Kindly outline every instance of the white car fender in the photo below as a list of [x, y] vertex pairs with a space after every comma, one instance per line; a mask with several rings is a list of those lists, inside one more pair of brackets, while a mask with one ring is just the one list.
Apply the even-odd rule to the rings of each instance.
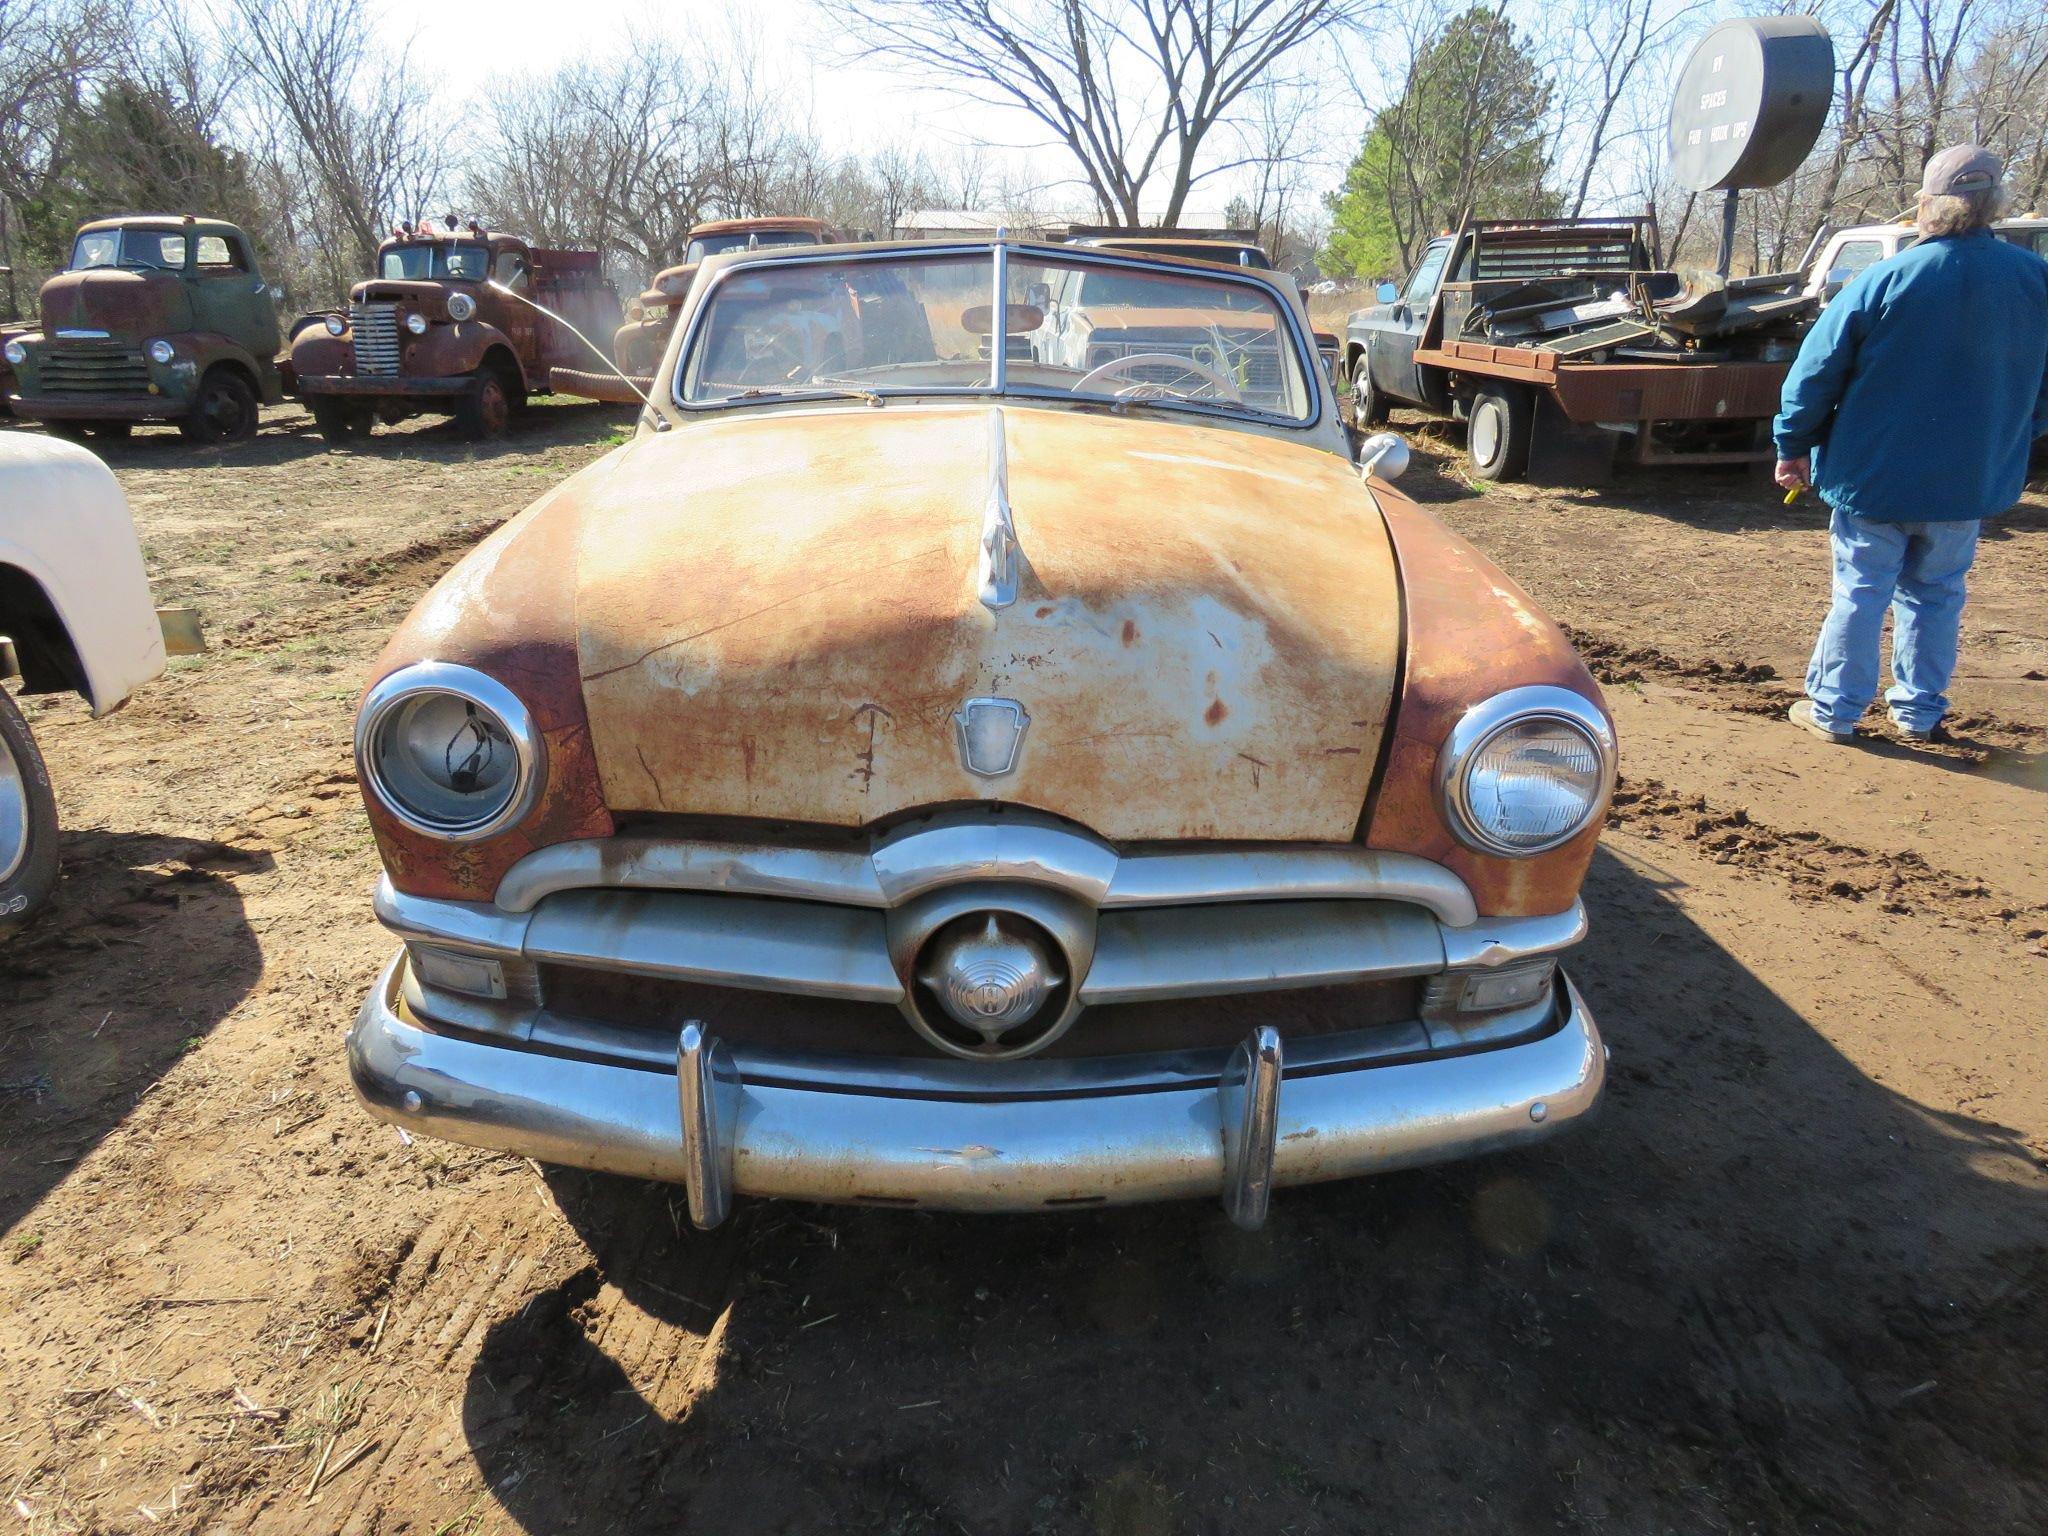
[[[110, 712], [165, 669], [166, 653], [128, 503], [114, 475], [84, 447], [10, 432], [0, 436], [0, 569], [12, 566], [41, 586], [82, 664], [85, 697], [96, 717]], [[0, 634], [5, 632], [6, 614], [0, 611]]]

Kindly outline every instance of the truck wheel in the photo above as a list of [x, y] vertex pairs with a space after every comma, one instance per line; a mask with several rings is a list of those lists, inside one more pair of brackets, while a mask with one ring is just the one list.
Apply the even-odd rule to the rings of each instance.
[[308, 404], [317, 429], [328, 446], [339, 446], [370, 435], [374, 425], [374, 414], [369, 407], [330, 397], [313, 397]]
[[258, 405], [253, 391], [240, 374], [229, 368], [217, 366], [204, 375], [192, 410], [178, 422], [181, 433], [190, 441], [209, 444], [245, 440], [255, 435], [258, 424]]
[[1521, 480], [1527, 472], [1532, 434], [1534, 403], [1527, 389], [1505, 384], [1489, 384], [1475, 393], [1468, 413], [1468, 460], [1475, 477], [1504, 482]]
[[48, 898], [56, 878], [58, 862], [58, 822], [55, 801], [46, 767], [27, 724], [10, 694], [0, 688], [0, 938], [25, 924]]
[[510, 396], [498, 370], [486, 368], [478, 371], [473, 389], [459, 400], [455, 414], [457, 426], [464, 436], [474, 440], [492, 438], [503, 434], [509, 424], [511, 412]]
[[1371, 381], [1368, 356], [1361, 352], [1355, 363], [1351, 379], [1351, 392], [1354, 408], [1355, 423], [1361, 428], [1384, 423], [1390, 411], [1385, 398]]

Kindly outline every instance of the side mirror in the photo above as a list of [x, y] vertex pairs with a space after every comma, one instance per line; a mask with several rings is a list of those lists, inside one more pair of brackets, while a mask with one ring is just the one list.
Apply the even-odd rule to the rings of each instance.
[[1360, 447], [1360, 478], [1369, 478], [1376, 475], [1384, 481], [1392, 482], [1405, 473], [1410, 461], [1409, 449], [1404, 439], [1393, 432], [1381, 432], [1368, 437]]
[[1398, 301], [1400, 294], [1396, 285], [1390, 282], [1381, 282], [1375, 290], [1376, 301], [1381, 304], [1392, 304]]
[[1832, 298], [1841, 291], [1855, 275], [1850, 269], [1837, 267], [1828, 271], [1825, 277], [1821, 291], [1824, 298]]

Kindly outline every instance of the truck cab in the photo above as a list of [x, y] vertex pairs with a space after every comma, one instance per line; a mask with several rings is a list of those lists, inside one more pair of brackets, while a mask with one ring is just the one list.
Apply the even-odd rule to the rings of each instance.
[[[702, 261], [708, 256], [738, 250], [786, 246], [836, 244], [845, 236], [823, 219], [801, 216], [764, 216], [703, 222], [690, 228], [682, 262], [657, 272], [648, 289], [629, 301], [625, 318], [614, 334], [613, 355], [619, 370], [642, 382], [650, 378], [664, 351], [676, 315]], [[607, 380], [597, 379], [590, 382], [605, 388]], [[583, 392], [580, 379], [575, 392]]]
[[538, 248], [516, 236], [458, 224], [451, 216], [447, 227], [400, 228], [379, 248], [376, 276], [353, 287], [347, 309], [305, 318], [295, 330], [289, 358], [297, 392], [330, 445], [369, 435], [378, 420], [389, 425], [419, 413], [452, 415], [465, 435], [480, 439], [503, 432], [531, 394], [548, 390], [551, 369], [585, 360], [590, 349], [575, 333], [602, 335], [617, 325], [619, 305], [595, 252]]
[[[1827, 232], [1816, 256], [1806, 267], [1805, 292], [1826, 303], [1860, 272], [1917, 245], [1921, 236], [1911, 221], [1882, 224], [1868, 224]], [[1992, 226], [1994, 236], [2048, 258], [2048, 217], [2030, 216], [2002, 219]]]
[[138, 421], [171, 421], [194, 442], [245, 439], [257, 430], [259, 405], [283, 399], [275, 289], [260, 274], [250, 238], [234, 224], [188, 215], [133, 215], [90, 222], [78, 230], [66, 268], [43, 285], [39, 299], [39, 326], [5, 341], [5, 357], [15, 376], [7, 402], [14, 415], [42, 422], [64, 436], [125, 437]]

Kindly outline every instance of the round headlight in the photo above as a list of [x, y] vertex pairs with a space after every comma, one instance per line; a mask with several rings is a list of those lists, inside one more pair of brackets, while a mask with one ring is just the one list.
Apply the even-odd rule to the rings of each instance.
[[540, 785], [541, 747], [524, 704], [504, 685], [468, 667], [429, 662], [394, 672], [371, 689], [359, 715], [356, 732], [357, 769], [362, 782], [391, 811], [413, 829], [442, 840], [465, 841], [488, 836], [524, 818]]
[[414, 312], [407, 316], [405, 322], [406, 329], [412, 334], [416, 336], [424, 335], [428, 328], [428, 321], [422, 313]]
[[28, 354], [24, 345], [19, 340], [9, 339], [2, 350], [8, 364], [18, 366], [25, 362]]
[[1444, 813], [1453, 832], [1470, 848], [1493, 855], [1526, 856], [1554, 849], [1578, 834], [1601, 812], [1611, 791], [1615, 769], [1615, 742], [1610, 724], [1592, 701], [1566, 689], [1540, 686], [1512, 689], [1470, 709], [1454, 729], [1439, 761], [1439, 784]]
[[458, 292], [449, 296], [446, 305], [447, 312], [451, 319], [457, 322], [463, 322], [472, 318], [476, 312], [477, 307], [475, 299], [467, 293]]
[[175, 355], [175, 350], [169, 341], [158, 339], [150, 342], [147, 349], [149, 358], [158, 365], [168, 365]]
[[338, 337], [346, 331], [346, 322], [341, 315], [331, 313], [325, 317], [324, 326], [329, 336]]

